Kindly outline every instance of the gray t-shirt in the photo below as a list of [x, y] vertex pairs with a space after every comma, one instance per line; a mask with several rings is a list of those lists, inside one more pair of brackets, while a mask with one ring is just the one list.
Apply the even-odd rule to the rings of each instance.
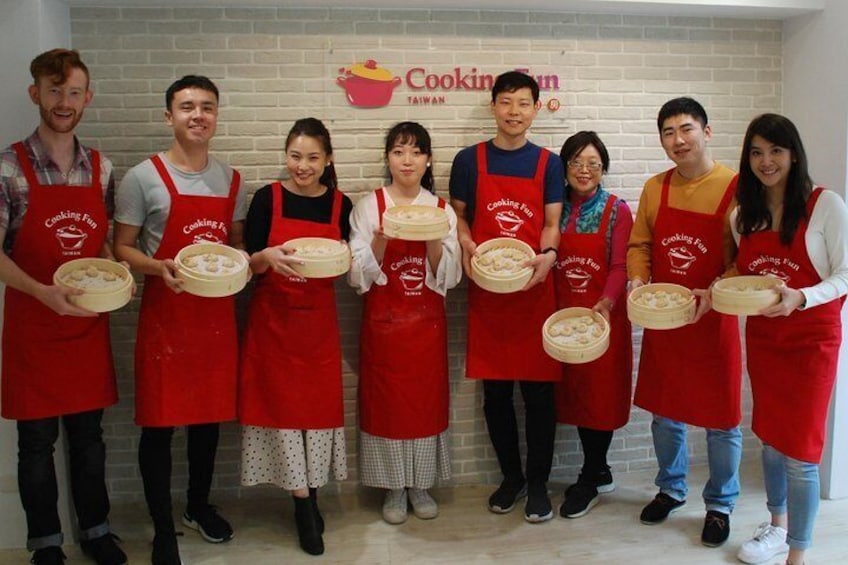
[[[139, 249], [149, 256], [153, 256], [158, 249], [166, 226], [170, 211], [171, 199], [167, 189], [151, 160], [148, 159], [129, 170], [123, 178], [116, 192], [114, 221], [142, 228], [139, 237]], [[224, 197], [228, 196], [234, 169], [210, 156], [207, 167], [201, 172], [188, 172], [180, 170], [166, 159], [164, 152], [159, 155], [171, 176], [179, 194]], [[246, 217], [246, 192], [243, 177], [239, 187], [232, 221], [243, 221]]]

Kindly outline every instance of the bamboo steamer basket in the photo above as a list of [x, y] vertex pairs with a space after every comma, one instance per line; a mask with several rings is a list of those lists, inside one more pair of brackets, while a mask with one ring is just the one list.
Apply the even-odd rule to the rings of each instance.
[[[199, 243], [186, 246], [179, 251], [175, 259], [177, 266], [177, 277], [183, 281], [183, 290], [197, 296], [213, 298], [231, 296], [243, 289], [249, 278], [249, 271], [247, 261], [240, 251], [226, 245], [211, 243]], [[199, 255], [206, 255], [211, 253], [225, 257], [233, 260], [236, 264], [236, 269], [226, 273], [210, 273], [198, 268], [192, 267], [186, 264], [187, 258]]]
[[[588, 308], [580, 307], [570, 307], [559, 310], [547, 318], [542, 328], [543, 347], [547, 354], [553, 358], [564, 363], [575, 364], [588, 363], [598, 359], [608, 350], [610, 341], [610, 326], [604, 317]], [[561, 321], [570, 318], [579, 318], [586, 315], [602, 325], [602, 334], [587, 344], [571, 343], [559, 343], [555, 337], [550, 334], [550, 328]]]
[[760, 310], [779, 302], [781, 298], [778, 288], [784, 284], [782, 280], [774, 276], [751, 275], [744, 275], [719, 280], [713, 286], [711, 292], [713, 309], [723, 314], [734, 315], [757, 315]]
[[384, 211], [382, 220], [383, 230], [387, 236], [409, 241], [425, 241], [440, 240], [449, 234], [449, 222], [447, 214], [444, 209], [432, 206], [410, 205], [390, 207]]
[[[99, 258], [81, 258], [69, 261], [61, 265], [54, 273], [53, 279], [54, 284], [74, 288], [81, 288], [85, 293], [81, 295], [72, 295], [68, 297], [69, 302], [82, 308], [98, 313], [107, 312], [119, 309], [128, 303], [132, 297], [134, 282], [130, 271], [120, 263], [110, 260]], [[117, 276], [113, 284], [102, 287], [93, 287], [77, 283], [70, 275], [75, 271], [89, 268], [94, 267], [100, 272], [112, 273]], [[98, 280], [102, 280], [102, 275], [98, 275]], [[81, 282], [85, 284], [85, 279]]]
[[529, 267], [522, 268], [517, 271], [506, 273], [502, 275], [485, 269], [480, 262], [483, 255], [488, 251], [501, 248], [516, 249], [526, 254], [528, 260], [535, 257], [535, 253], [529, 245], [522, 241], [511, 238], [495, 238], [484, 242], [477, 246], [477, 252], [471, 259], [471, 277], [478, 286], [490, 292], [503, 294], [515, 292], [521, 290], [531, 278], [534, 271]]
[[[669, 283], [655, 283], [642, 286], [632, 291], [628, 297], [627, 304], [627, 313], [630, 321], [647, 329], [660, 330], [675, 329], [686, 325], [692, 320], [696, 307], [695, 297], [690, 290], [683, 286]], [[635, 302], [642, 294], [658, 292], [679, 293], [688, 298], [685, 303], [664, 308], [651, 307]]]
[[[351, 256], [349, 247], [341, 242], [328, 238], [310, 237], [294, 238], [284, 243], [284, 247], [293, 251], [294, 256], [303, 261], [303, 264], [291, 264], [292, 268], [304, 278], [330, 278], [342, 275], [349, 271], [351, 263]], [[308, 246], [317, 247], [328, 247], [330, 251], [324, 255], [301, 255], [298, 251]]]

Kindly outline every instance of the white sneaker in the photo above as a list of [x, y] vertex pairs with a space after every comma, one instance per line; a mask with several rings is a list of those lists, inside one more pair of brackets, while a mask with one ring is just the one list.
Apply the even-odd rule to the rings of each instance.
[[406, 489], [393, 489], [387, 490], [382, 510], [383, 519], [388, 523], [396, 525], [404, 523], [407, 519], [407, 507], [408, 505]]
[[415, 516], [421, 519], [432, 519], [437, 517], [439, 512], [437, 503], [432, 497], [426, 489], [409, 488], [408, 491], [408, 497], [413, 509]]
[[749, 564], [756, 564], [764, 562], [775, 556], [789, 551], [789, 547], [786, 542], [787, 530], [783, 528], [764, 522], [757, 528], [752, 539], [743, 543], [737, 554], [738, 559], [743, 562]]

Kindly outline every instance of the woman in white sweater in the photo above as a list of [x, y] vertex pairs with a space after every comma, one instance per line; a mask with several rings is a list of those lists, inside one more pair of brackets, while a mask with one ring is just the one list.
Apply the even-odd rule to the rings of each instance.
[[810, 546], [819, 497], [819, 466], [824, 442], [827, 413], [836, 373], [841, 336], [841, 307], [848, 290], [848, 208], [838, 195], [814, 185], [807, 171], [807, 160], [798, 131], [789, 119], [775, 114], [764, 114], [750, 122], [743, 145], [737, 193], [739, 206], [730, 219], [739, 248], [736, 263], [739, 273], [777, 276], [786, 283], [780, 289], [781, 301], [746, 320], [747, 365], [754, 399], [752, 429], [763, 443], [762, 459], [770, 522], [761, 523], [753, 538], [742, 545], [737, 556], [745, 563], [759, 563], [788, 551], [787, 564], [802, 565], [806, 551]]

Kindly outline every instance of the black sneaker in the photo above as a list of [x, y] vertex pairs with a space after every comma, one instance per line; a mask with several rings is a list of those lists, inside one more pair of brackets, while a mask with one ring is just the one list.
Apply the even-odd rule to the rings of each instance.
[[578, 518], [583, 516], [599, 503], [599, 491], [594, 485], [581, 482], [579, 481], [566, 489], [564, 501], [560, 508], [560, 515], [564, 518]]
[[176, 534], [173, 533], [169, 534], [158, 534], [154, 536], [151, 558], [152, 565], [182, 565], [177, 541]]
[[111, 532], [100, 537], [89, 540], [84, 540], [80, 543], [82, 551], [85, 555], [92, 559], [99, 565], [125, 565], [127, 562], [127, 555], [116, 545], [116, 540], [120, 541], [118, 537]]
[[[596, 487], [598, 493], [604, 494], [605, 493], [609, 493], [614, 491], [616, 487], [610, 470], [607, 469], [591, 478], [588, 482]], [[581, 476], [578, 480], [580, 483], [583, 477], [581, 472]]]
[[654, 525], [661, 523], [666, 520], [667, 517], [685, 504], [686, 500], [680, 501], [666, 494], [661, 492], [656, 495], [653, 501], [643, 508], [640, 516], [640, 520], [643, 524]]
[[217, 512], [217, 507], [208, 504], [204, 507], [185, 511], [182, 518], [182, 523], [186, 526], [199, 532], [205, 540], [211, 543], [222, 543], [228, 541], [233, 538], [233, 530], [230, 524], [222, 517]]
[[31, 559], [31, 563], [35, 565], [60, 565], [64, 564], [65, 556], [60, 546], [49, 546], [35, 551]]
[[490, 497], [488, 501], [488, 506], [490, 511], [495, 513], [502, 514], [508, 513], [513, 510], [517, 501], [527, 495], [526, 482], [522, 482], [517, 484], [504, 480], [499, 487]]
[[711, 510], [706, 513], [704, 525], [701, 536], [702, 544], [708, 547], [718, 547], [722, 545], [727, 541], [730, 531], [730, 519], [729, 515], [718, 511]]
[[553, 516], [553, 510], [545, 485], [538, 487], [532, 487], [528, 489], [527, 500], [525, 507], [525, 520], [530, 523], [539, 523], [549, 521]]

